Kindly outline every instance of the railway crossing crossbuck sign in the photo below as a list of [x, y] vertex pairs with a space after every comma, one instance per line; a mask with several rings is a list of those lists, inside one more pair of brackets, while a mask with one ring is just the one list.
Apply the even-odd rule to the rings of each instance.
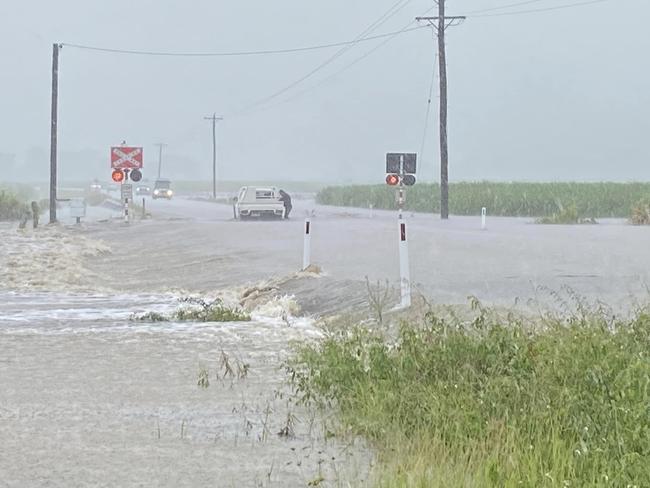
[[119, 146], [117, 147], [111, 147], [111, 169], [142, 169], [143, 165], [143, 147], [135, 147]]

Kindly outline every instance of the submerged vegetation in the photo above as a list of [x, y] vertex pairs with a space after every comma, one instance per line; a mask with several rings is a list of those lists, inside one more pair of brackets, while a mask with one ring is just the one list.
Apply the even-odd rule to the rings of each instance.
[[0, 221], [7, 221], [18, 220], [30, 214], [29, 206], [24, 199], [13, 192], [8, 190], [0, 189]]
[[567, 319], [545, 319], [539, 324], [517, 317], [499, 318], [478, 306], [479, 314], [467, 323], [429, 313], [421, 323], [403, 323], [395, 339], [362, 327], [328, 334], [320, 343], [301, 347], [288, 369], [297, 394], [304, 401], [337, 408], [346, 432], [366, 437], [378, 448], [380, 461], [376, 474], [376, 486], [430, 487], [435, 486], [650, 486], [650, 346], [650, 315], [642, 314], [631, 320], [618, 322], [598, 316], [581, 315]]
[[548, 217], [544, 217], [537, 219], [536, 223], [543, 224], [569, 225], [582, 224], [597, 224], [597, 221], [593, 218], [583, 218], [579, 216], [576, 206], [573, 204], [567, 207], [563, 207], [556, 213]]
[[650, 197], [644, 198], [635, 203], [635, 204], [632, 208], [631, 214], [630, 221], [633, 225], [650, 225]]
[[[456, 215], [479, 215], [482, 207], [486, 207], [490, 216], [548, 217], [559, 214], [564, 209], [575, 207], [578, 219], [610, 218], [630, 218], [630, 209], [642, 199], [650, 197], [650, 183], [505, 183], [483, 182], [462, 182], [450, 184], [449, 198], [450, 212]], [[396, 209], [395, 190], [385, 185], [358, 185], [360, 186], [328, 187], [318, 193], [317, 200], [320, 204], [368, 208], [370, 204], [377, 209]], [[407, 190], [406, 210], [435, 213], [440, 211], [439, 185], [419, 183]]]
[[149, 312], [132, 316], [133, 320], [144, 322], [190, 321], [197, 322], [230, 322], [251, 321], [251, 315], [238, 307], [230, 307], [224, 304], [222, 300], [218, 299], [212, 300], [205, 300], [193, 297], [185, 297], [180, 300], [183, 305], [171, 314], [164, 314], [156, 312]]

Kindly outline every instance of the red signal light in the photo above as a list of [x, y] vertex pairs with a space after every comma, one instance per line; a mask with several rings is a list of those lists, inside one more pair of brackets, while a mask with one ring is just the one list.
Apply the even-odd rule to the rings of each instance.
[[400, 180], [398, 175], [396, 174], [388, 174], [386, 177], [386, 183], [391, 186], [395, 186], [399, 184]]
[[112, 180], [117, 183], [121, 183], [124, 179], [124, 174], [122, 170], [119, 170], [117, 169], [112, 172]]

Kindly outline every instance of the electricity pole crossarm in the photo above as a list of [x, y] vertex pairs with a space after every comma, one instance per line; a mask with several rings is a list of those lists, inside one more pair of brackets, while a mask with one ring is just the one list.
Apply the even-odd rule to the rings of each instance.
[[213, 189], [212, 193], [213, 199], [216, 199], [216, 190], [217, 168], [217, 158], [216, 154], [217, 150], [216, 125], [217, 121], [222, 121], [224, 117], [219, 117], [214, 114], [210, 117], [204, 117], [205, 120], [212, 120], [213, 151]]
[[449, 215], [448, 181], [448, 157], [447, 108], [447, 74], [445, 40], [445, 32], [448, 27], [455, 25], [465, 20], [466, 16], [445, 16], [445, 0], [437, 0], [438, 8], [438, 15], [433, 17], [417, 17], [416, 20], [426, 22], [435, 29], [437, 35], [439, 68], [440, 90], [440, 111], [439, 124], [440, 156], [441, 160], [440, 171], [440, 193], [441, 206], [440, 211], [441, 219], [448, 219]]
[[[445, 31], [449, 27], [458, 25], [468, 18], [465, 16], [447, 16], [443, 18], [445, 22], [444, 27]], [[416, 17], [416, 21], [420, 22], [424, 21], [428, 22], [430, 26], [438, 30], [439, 26], [437, 23], [441, 18], [437, 16], [431, 17]]]

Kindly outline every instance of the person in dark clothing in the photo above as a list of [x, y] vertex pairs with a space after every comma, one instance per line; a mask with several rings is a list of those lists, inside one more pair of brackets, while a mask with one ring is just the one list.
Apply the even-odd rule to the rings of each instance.
[[280, 197], [279, 199], [283, 202], [285, 210], [285, 219], [288, 219], [290, 213], [292, 209], [292, 203], [290, 195], [283, 190], [280, 190], [279, 193]]

